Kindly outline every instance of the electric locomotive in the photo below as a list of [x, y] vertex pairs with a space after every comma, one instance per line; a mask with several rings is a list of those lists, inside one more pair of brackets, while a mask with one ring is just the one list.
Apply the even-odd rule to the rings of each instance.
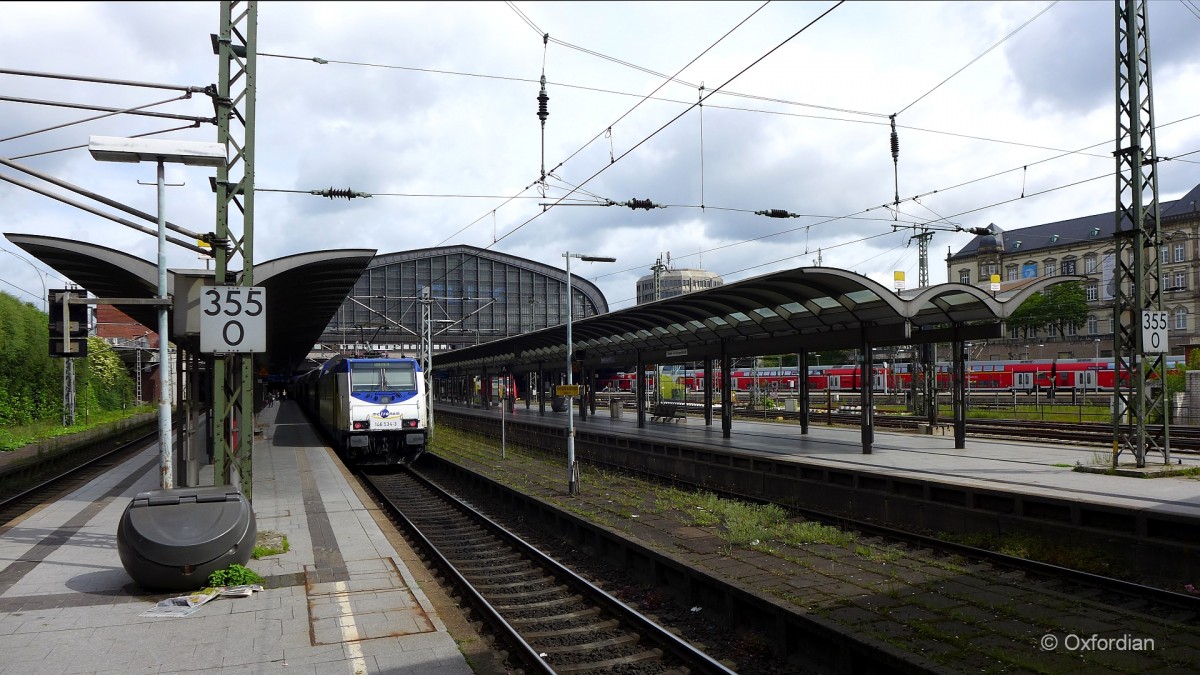
[[415, 461], [426, 449], [428, 422], [424, 378], [419, 361], [411, 358], [347, 358], [338, 355], [307, 375], [299, 386], [300, 401], [349, 463], [359, 465], [404, 465]]

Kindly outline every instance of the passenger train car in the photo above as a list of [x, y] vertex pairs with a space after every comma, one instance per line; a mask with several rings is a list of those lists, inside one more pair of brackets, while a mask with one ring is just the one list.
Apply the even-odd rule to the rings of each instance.
[[[1015, 391], [1023, 394], [1044, 391], [1113, 391], [1117, 381], [1112, 358], [1102, 359], [1083, 359], [976, 361], [967, 363], [967, 389], [971, 391]], [[758, 390], [784, 393], [797, 391], [799, 369], [792, 367], [740, 368], [732, 370], [730, 378], [733, 389], [739, 391]], [[809, 391], [847, 391], [862, 390], [861, 367], [855, 365], [813, 366], [808, 367], [807, 380]], [[876, 362], [872, 375], [873, 390], [878, 392], [903, 391], [912, 388], [912, 363], [900, 362], [885, 366]], [[704, 370], [663, 367], [658, 387], [665, 389], [683, 389], [689, 392], [701, 392], [704, 387]], [[611, 391], [630, 391], [634, 389], [636, 373], [619, 372], [599, 379], [598, 389]], [[936, 374], [937, 388], [947, 390], [951, 388], [951, 363], [939, 361]], [[1181, 369], [1184, 358], [1180, 356], [1166, 358], [1167, 370]], [[647, 387], [653, 388], [659, 374], [654, 370], [646, 370]], [[719, 376], [714, 382], [714, 390], [721, 389]]]
[[293, 396], [328, 436], [336, 449], [350, 463], [358, 465], [404, 465], [415, 461], [426, 449], [428, 423], [424, 378], [419, 361], [411, 358], [347, 358], [339, 356], [328, 360], [323, 366], [300, 377], [293, 384]]

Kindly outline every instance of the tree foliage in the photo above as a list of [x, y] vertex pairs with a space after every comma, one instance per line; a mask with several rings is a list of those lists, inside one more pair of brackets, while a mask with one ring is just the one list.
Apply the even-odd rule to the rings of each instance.
[[[49, 356], [49, 332], [47, 315], [29, 303], [23, 303], [10, 295], [0, 292], [0, 426], [9, 427], [62, 418], [62, 403], [63, 359]], [[122, 408], [132, 401], [133, 381], [116, 351], [102, 339], [91, 336], [88, 340], [88, 357], [76, 361], [76, 407], [91, 411], [114, 410]]]
[[13, 296], [0, 292], [0, 426], [15, 426], [61, 415], [61, 364], [48, 355], [49, 332], [47, 315], [28, 303], [22, 303]]
[[1018, 307], [1008, 319], [1009, 325], [1021, 329], [1023, 338], [1028, 338], [1030, 329], [1043, 329], [1052, 326], [1056, 329], [1059, 335], [1068, 335], [1072, 326], [1077, 330], [1086, 324], [1088, 312], [1085, 290], [1080, 282], [1072, 281], [1053, 285], [1029, 298]]

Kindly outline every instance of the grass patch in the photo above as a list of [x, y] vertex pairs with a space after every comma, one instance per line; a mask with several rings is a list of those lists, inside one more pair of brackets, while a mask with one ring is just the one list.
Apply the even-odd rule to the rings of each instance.
[[988, 534], [970, 534], [958, 535], [942, 533], [938, 536], [945, 540], [993, 551], [1019, 558], [1036, 561], [1107, 576], [1125, 577], [1129, 576], [1129, 570], [1114, 567], [1111, 560], [1090, 549], [1062, 543], [1056, 540], [1050, 540], [1027, 533]]
[[[138, 414], [155, 412], [156, 406], [141, 406], [122, 410], [95, 412], [89, 413], [87, 422], [64, 427], [56, 420], [45, 420], [26, 425], [12, 426], [0, 428], [0, 451], [11, 451], [20, 449], [32, 444], [57, 439], [61, 444], [52, 443], [48, 449], [52, 450], [65, 447], [70, 440], [68, 437], [72, 435], [125, 420]], [[82, 419], [82, 414], [76, 414], [77, 421]]]
[[256, 560], [269, 556], [285, 553], [291, 549], [286, 535], [273, 531], [268, 530], [258, 532], [256, 539], [256, 544], [252, 553], [252, 558]]

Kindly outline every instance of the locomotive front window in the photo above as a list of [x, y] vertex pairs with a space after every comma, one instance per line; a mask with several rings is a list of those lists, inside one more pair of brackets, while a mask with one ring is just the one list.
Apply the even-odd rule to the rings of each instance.
[[352, 392], [397, 391], [404, 392], [415, 391], [417, 387], [415, 367], [411, 364], [400, 363], [388, 364], [355, 363], [351, 365]]

